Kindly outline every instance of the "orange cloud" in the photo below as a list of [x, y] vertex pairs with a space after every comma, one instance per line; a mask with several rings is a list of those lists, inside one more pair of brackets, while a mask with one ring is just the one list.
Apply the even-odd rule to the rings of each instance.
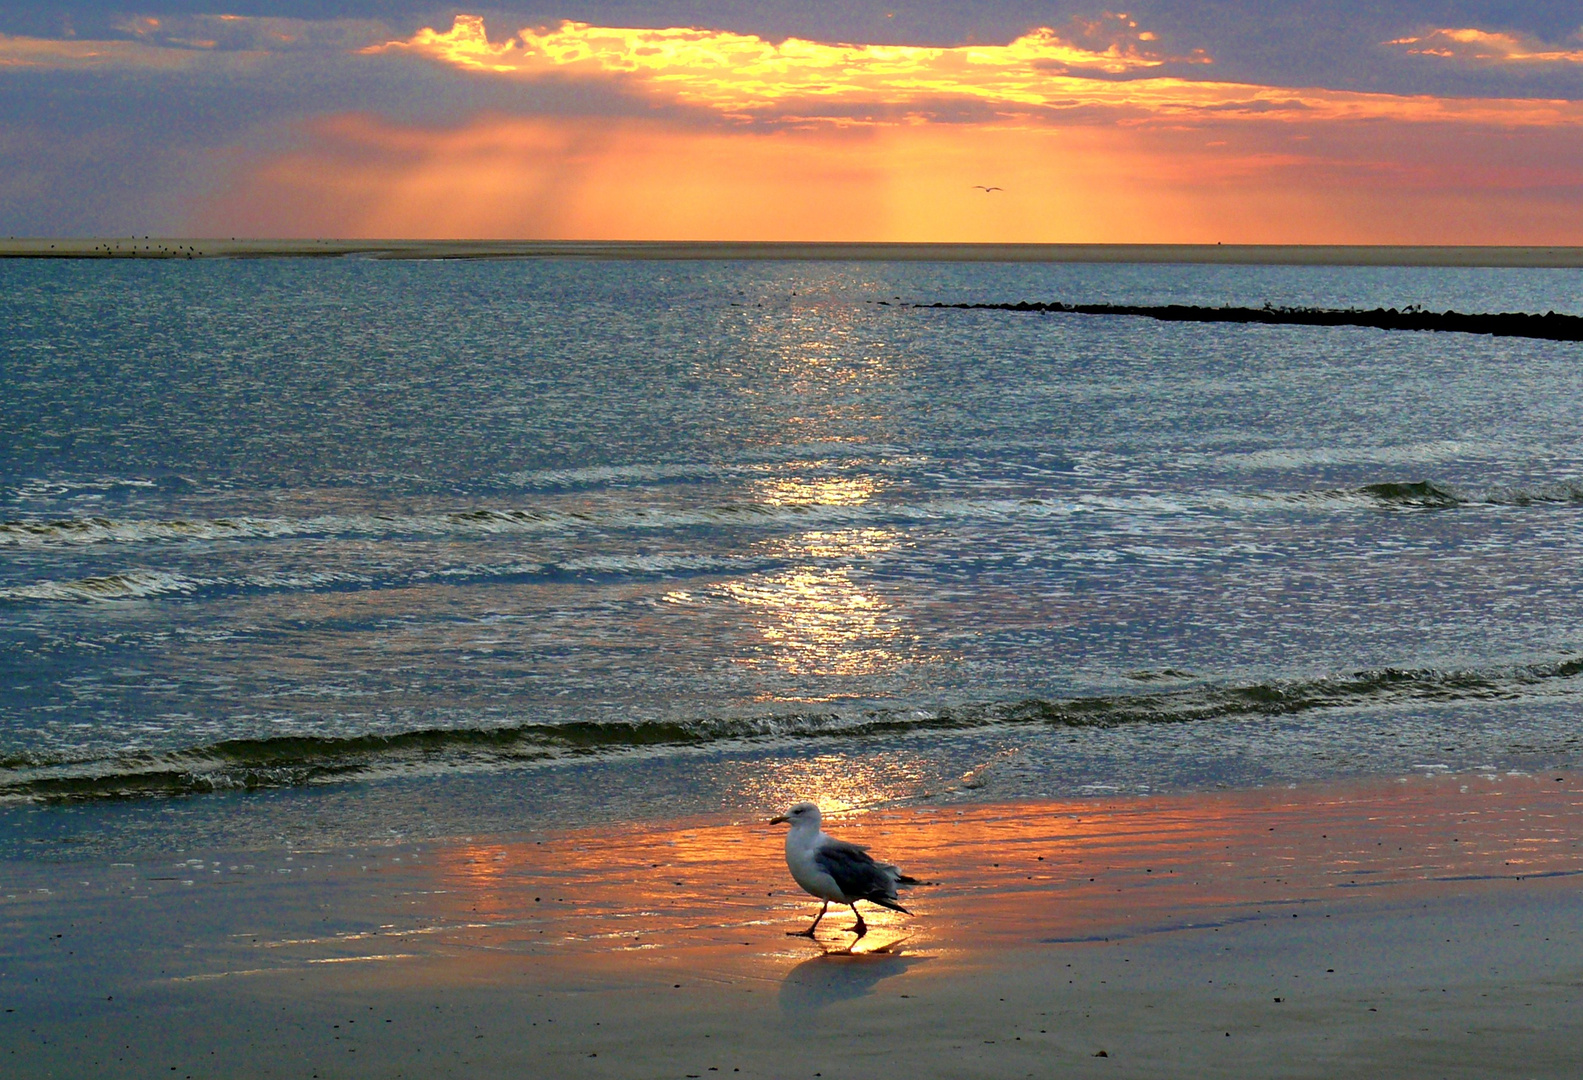
[[1385, 43], [1403, 49], [1409, 54], [1482, 64], [1527, 65], [1583, 64], [1583, 49], [1555, 49], [1529, 36], [1467, 28], [1441, 28], [1432, 30], [1420, 36], [1399, 38]]
[[986, 115], [1062, 117], [1098, 113], [1120, 119], [1198, 122], [1235, 116], [1267, 120], [1380, 119], [1545, 126], [1583, 123], [1583, 105], [1562, 101], [1462, 99], [1278, 87], [1155, 76], [1118, 80], [1093, 75], [1143, 72], [1161, 66], [1172, 58], [1143, 50], [1141, 33], [1126, 47], [1114, 44], [1101, 51], [1073, 44], [1047, 28], [1034, 30], [1003, 46], [928, 47], [824, 44], [791, 38], [777, 45], [752, 35], [692, 28], [625, 29], [566, 22], [553, 30], [525, 30], [503, 41], [490, 42], [481, 16], [458, 15], [450, 31], [422, 30], [409, 39], [366, 48], [367, 53], [408, 53], [479, 74], [528, 78], [560, 76], [611, 80], [643, 93], [731, 115], [793, 120], [894, 121], [898, 113], [915, 122], [947, 111], [949, 101], [980, 107]]
[[644, 74], [659, 84], [674, 87], [683, 98], [716, 105], [800, 96], [838, 95], [855, 91], [914, 91], [939, 87], [971, 93], [990, 86], [990, 93], [1017, 100], [1020, 86], [1033, 72], [1075, 70], [1119, 74], [1160, 66], [1173, 59], [1152, 48], [1153, 35], [1136, 31], [1136, 23], [1124, 15], [1110, 15], [1076, 27], [1084, 36], [1112, 38], [1103, 50], [1077, 44], [1048, 28], [1038, 28], [1004, 46], [919, 47], [915, 46], [824, 44], [791, 37], [777, 45], [755, 35], [691, 28], [644, 29], [599, 27], [568, 21], [553, 30], [522, 29], [516, 37], [492, 44], [481, 16], [457, 15], [449, 32], [425, 28], [406, 41], [392, 41], [363, 51], [412, 51], [460, 67], [491, 72], [533, 75], [558, 71], [599, 74]]
[[[777, 44], [754, 35], [695, 28], [632, 29], [564, 22], [555, 30], [523, 30], [515, 37], [491, 43], [481, 16], [458, 15], [448, 32], [425, 28], [409, 39], [372, 47], [364, 52], [407, 52], [469, 71], [534, 78], [553, 75], [612, 79], [688, 104], [728, 112], [784, 111], [792, 103], [809, 115], [841, 113], [858, 104], [900, 106], [953, 97], [991, 106], [1039, 108], [1132, 102], [1134, 95], [1122, 90], [1104, 93], [1107, 82], [1070, 74], [1119, 75], [1157, 68], [1176, 59], [1207, 63], [1208, 57], [1173, 58], [1153, 48], [1152, 37], [1124, 15], [1075, 26], [1074, 36], [1112, 38], [1104, 48], [1077, 44], [1049, 28], [1037, 28], [1005, 45], [971, 45], [948, 48], [857, 44], [825, 44], [791, 37]], [[1091, 88], [1080, 97], [1073, 94], [1078, 87]]]

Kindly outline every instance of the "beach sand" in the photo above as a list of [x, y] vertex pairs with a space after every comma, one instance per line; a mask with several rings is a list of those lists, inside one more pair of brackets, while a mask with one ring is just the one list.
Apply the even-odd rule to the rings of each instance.
[[0, 258], [233, 258], [361, 256], [384, 259], [494, 259], [519, 258], [903, 261], [1163, 263], [1194, 264], [1507, 267], [1583, 267], [1583, 247], [1179, 244], [1038, 244], [617, 241], [273, 239], [144, 238], [0, 239]]
[[880, 1070], [902, 1076], [1559, 1077], [1576, 1075], [1583, 1025], [1583, 777], [1559, 773], [1430, 775], [1299, 788], [905, 808], [831, 817], [826, 825], [931, 882], [909, 897], [915, 916], [869, 911], [871, 933], [848, 955], [850, 911], [831, 910], [816, 941], [787, 937], [818, 910], [785, 876], [778, 828], [752, 820], [706, 819], [347, 851], [179, 852], [130, 864], [0, 864], [0, 931], [8, 943], [0, 989], [0, 1076], [349, 1076], [870, 1077]]

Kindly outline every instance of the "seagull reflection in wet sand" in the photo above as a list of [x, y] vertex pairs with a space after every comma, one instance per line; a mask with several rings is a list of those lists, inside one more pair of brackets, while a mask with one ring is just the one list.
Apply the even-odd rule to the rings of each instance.
[[825, 902], [811, 926], [804, 931], [788, 931], [789, 936], [812, 937], [832, 901], [852, 906], [856, 921], [850, 931], [860, 940], [868, 930], [856, 903], [861, 900], [910, 915], [910, 911], [898, 902], [897, 889], [919, 883], [891, 864], [876, 862], [862, 847], [830, 837], [821, 830], [821, 812], [814, 803], [804, 802], [794, 806], [785, 814], [772, 819], [771, 824], [790, 823], [784, 854], [793, 879], [807, 892]]

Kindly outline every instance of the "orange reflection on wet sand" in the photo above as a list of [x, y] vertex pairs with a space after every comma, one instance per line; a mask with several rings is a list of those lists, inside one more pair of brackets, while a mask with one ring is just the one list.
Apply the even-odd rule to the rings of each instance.
[[[1490, 882], [1583, 873], [1583, 786], [1575, 775], [1440, 777], [1339, 786], [1154, 797], [1035, 801], [829, 815], [827, 831], [860, 844], [928, 882], [905, 897], [914, 917], [864, 907], [872, 930], [862, 946], [949, 954], [971, 949], [1110, 939], [1255, 918], [1305, 917], [1329, 908], [1403, 902], [1427, 890], [1474, 890]], [[460, 845], [433, 852], [425, 867], [428, 918], [450, 930], [426, 937], [432, 948], [552, 956], [675, 958], [679, 951], [729, 949], [733, 964], [781, 965], [807, 951], [783, 932], [801, 928], [819, 908], [789, 880], [782, 858], [783, 829], [756, 818], [740, 821], [698, 821], [573, 832], [539, 840]], [[819, 934], [824, 948], [845, 947], [850, 913], [834, 910]]]

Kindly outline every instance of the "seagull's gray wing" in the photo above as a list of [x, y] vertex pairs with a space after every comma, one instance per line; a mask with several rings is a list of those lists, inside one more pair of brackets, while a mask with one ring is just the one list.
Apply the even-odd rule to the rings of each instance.
[[862, 899], [896, 910], [906, 911], [896, 900], [896, 880], [894, 868], [875, 862], [862, 847], [839, 840], [832, 840], [819, 847], [814, 856], [815, 864], [833, 879], [850, 902]]

